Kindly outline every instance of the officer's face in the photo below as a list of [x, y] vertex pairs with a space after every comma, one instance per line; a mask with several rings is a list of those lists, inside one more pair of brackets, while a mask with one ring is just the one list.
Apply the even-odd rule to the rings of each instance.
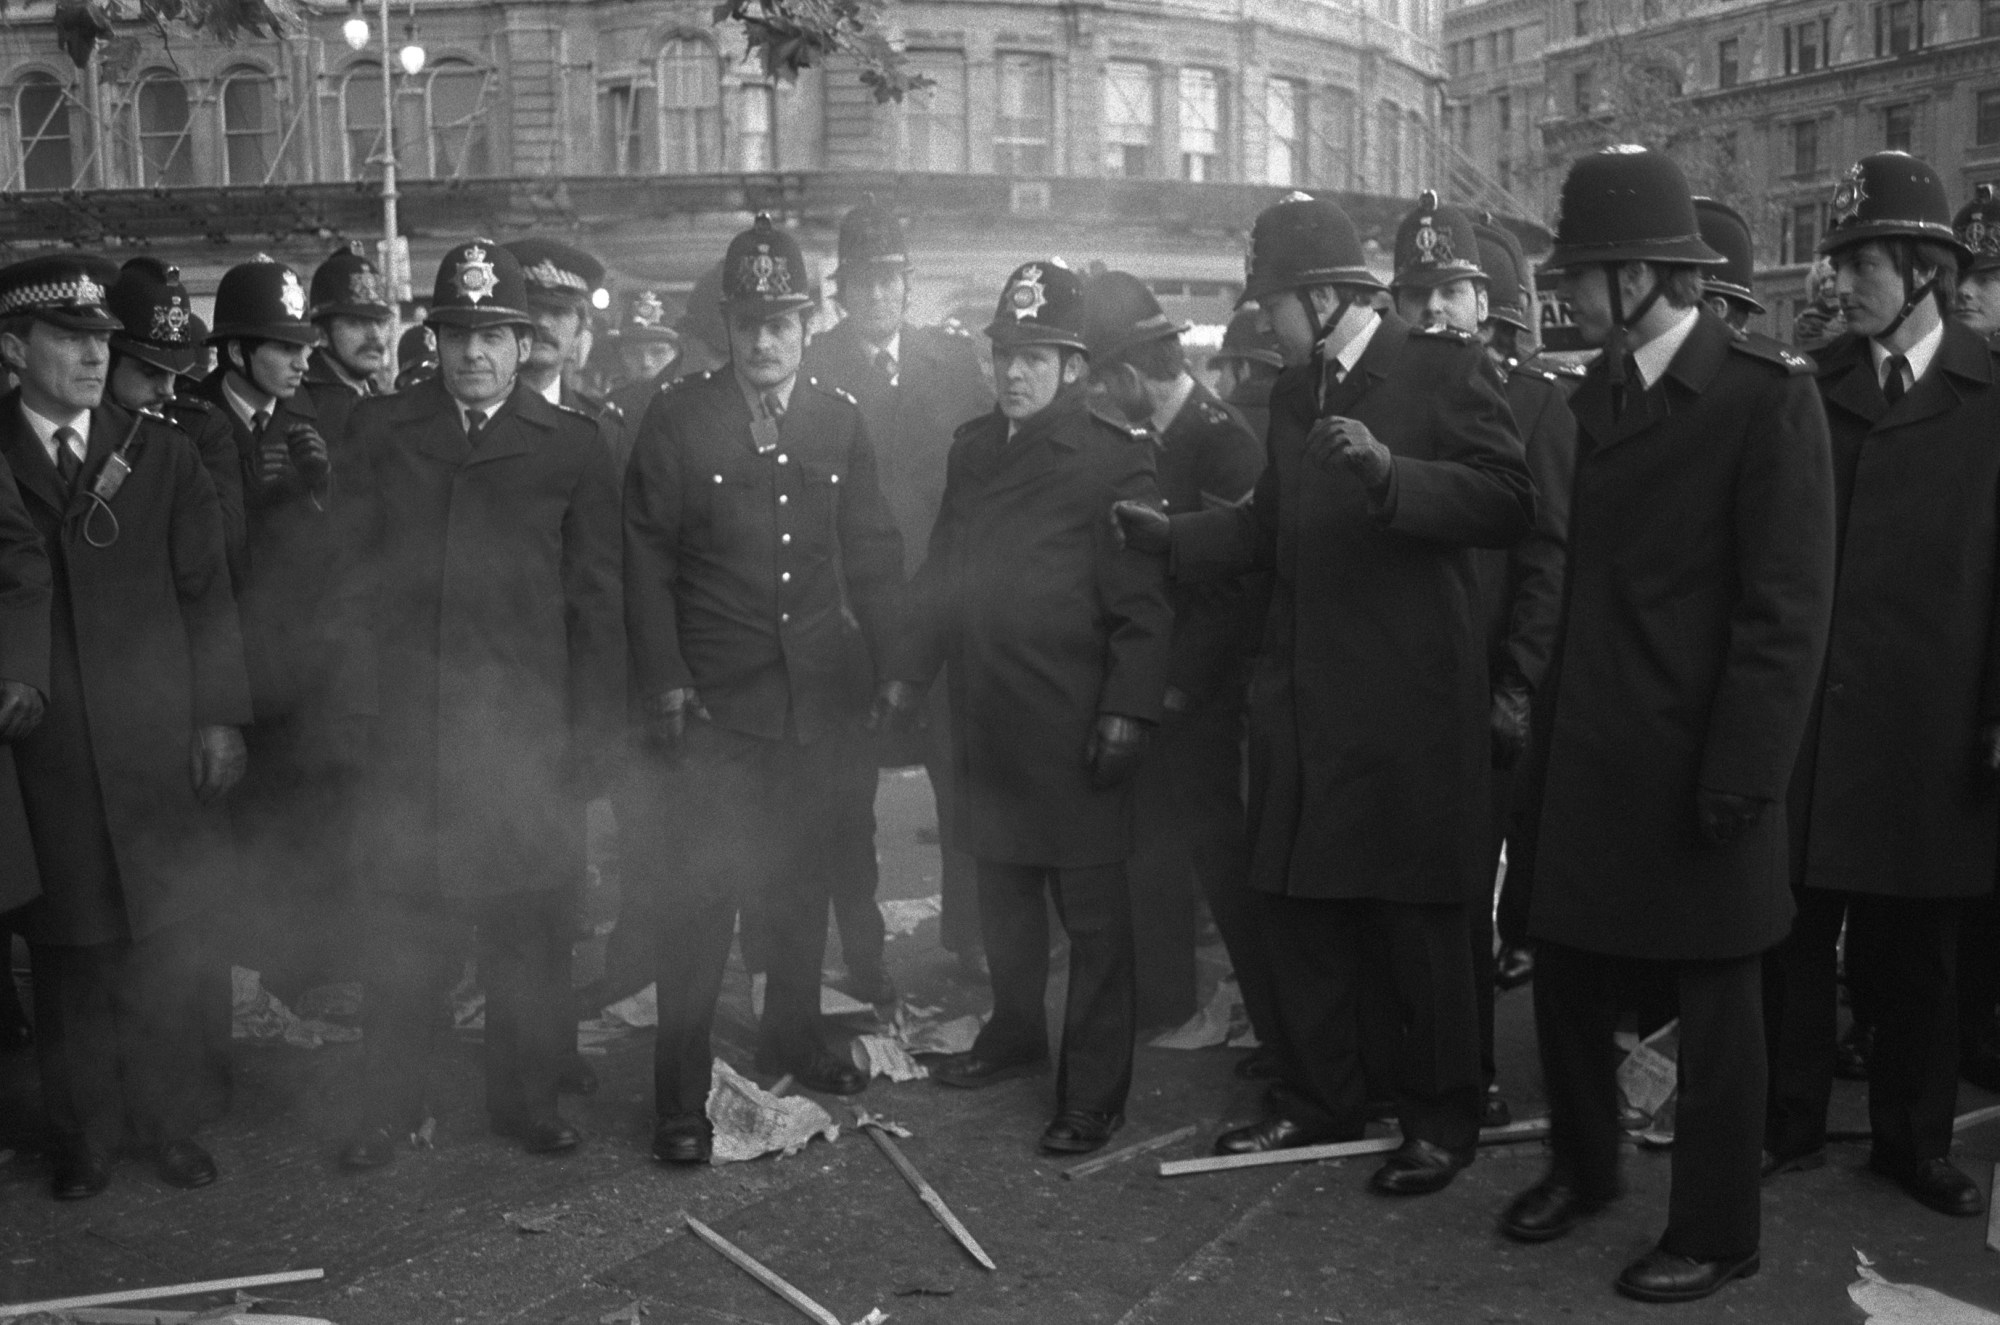
[[174, 397], [175, 374], [169, 370], [150, 365], [128, 355], [119, 355], [110, 371], [108, 393], [113, 402], [128, 410], [156, 409]]
[[907, 282], [902, 269], [881, 265], [871, 265], [841, 276], [839, 287], [840, 302], [864, 338], [878, 344], [887, 342], [900, 327], [907, 300]]
[[1742, 330], [1746, 327], [1751, 311], [1747, 306], [1740, 305], [1719, 294], [1704, 295], [1703, 304], [1718, 317], [1737, 330]]
[[635, 380], [649, 380], [664, 371], [675, 360], [677, 349], [671, 342], [628, 342], [621, 348], [621, 355], [627, 371]]
[[569, 304], [533, 299], [529, 311], [533, 326], [533, 342], [528, 364], [532, 369], [545, 373], [557, 372], [576, 360], [578, 347], [584, 330], [584, 320], [581, 311]]
[[229, 350], [231, 362], [256, 388], [280, 400], [288, 399], [296, 393], [303, 381], [310, 354], [310, 347], [278, 341], [268, 340], [262, 342], [245, 358], [241, 344], [232, 344]]
[[755, 388], [768, 388], [780, 385], [798, 372], [805, 341], [805, 315], [798, 309], [766, 317], [753, 309], [732, 308], [728, 313], [731, 361], [738, 375]]
[[1486, 292], [1472, 279], [1457, 279], [1431, 288], [1401, 287], [1394, 293], [1399, 317], [1415, 326], [1429, 328], [1442, 326], [1476, 335], [1487, 314]]
[[1613, 322], [1607, 273], [1602, 265], [1593, 264], [1585, 266], [1564, 268], [1559, 275], [1559, 295], [1568, 307], [1581, 339], [1588, 345], [1602, 345], [1608, 340]]
[[0, 355], [20, 378], [28, 403], [66, 412], [93, 409], [101, 403], [105, 389], [109, 360], [109, 333], [70, 330], [36, 320], [31, 324], [25, 337], [12, 333], [0, 333]]
[[1991, 336], [2000, 331], [2000, 268], [1961, 274], [1953, 307], [1953, 317], [1969, 329], [1982, 336]]
[[1309, 291], [1291, 290], [1277, 293], [1260, 302], [1280, 343], [1281, 352], [1289, 365], [1301, 364], [1309, 359], [1316, 341], [1316, 321], [1308, 304]]
[[441, 379], [452, 397], [469, 407], [482, 409], [500, 400], [510, 391], [522, 363], [529, 353], [533, 335], [520, 327], [509, 325], [474, 328], [443, 326], [436, 330]]
[[1086, 361], [1079, 355], [1065, 355], [1058, 347], [1037, 345], [1006, 347], [996, 345], [992, 353], [999, 407], [1007, 418], [1018, 420], [1032, 416], [1050, 404], [1062, 386], [1079, 381], [1087, 369]]
[[[1900, 312], [1907, 296], [1902, 275], [1885, 247], [1878, 242], [1868, 241], [1833, 253], [1834, 290], [1850, 331], [1861, 336], [1882, 335]], [[1920, 268], [1913, 276], [1919, 284], [1931, 273]]]
[[1123, 417], [1135, 424], [1148, 422], [1153, 412], [1153, 404], [1136, 369], [1128, 364], [1119, 363], [1092, 370], [1090, 381], [1093, 398], [1115, 415]]
[[338, 315], [326, 319], [324, 326], [330, 353], [349, 372], [357, 376], [370, 376], [382, 370], [388, 359], [394, 318], [371, 319], [352, 316]]

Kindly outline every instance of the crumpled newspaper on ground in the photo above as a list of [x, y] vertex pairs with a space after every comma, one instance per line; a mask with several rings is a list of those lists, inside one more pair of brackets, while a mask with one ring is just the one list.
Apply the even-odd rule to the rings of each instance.
[[714, 1128], [712, 1165], [746, 1161], [775, 1152], [787, 1157], [797, 1153], [816, 1137], [837, 1141], [840, 1128], [824, 1108], [810, 1098], [772, 1095], [718, 1058], [713, 1062], [713, 1080], [705, 1111]]
[[261, 985], [260, 973], [246, 968], [232, 966], [232, 1039], [264, 1043], [282, 1043], [298, 1049], [316, 1049], [327, 1043], [351, 1042], [360, 1038], [360, 1029], [321, 1020], [301, 1018]]
[[1856, 1249], [1858, 1279], [1849, 1285], [1848, 1294], [1854, 1303], [1868, 1313], [1866, 1325], [2000, 1325], [2000, 1314], [1966, 1303], [1924, 1286], [1893, 1283], [1876, 1271], [1870, 1257]]
[[1235, 1048], [1257, 1048], [1259, 1043], [1249, 1024], [1238, 983], [1232, 975], [1219, 979], [1207, 1004], [1181, 1026], [1149, 1040], [1149, 1047], [1173, 1050], [1195, 1050], [1219, 1046]]

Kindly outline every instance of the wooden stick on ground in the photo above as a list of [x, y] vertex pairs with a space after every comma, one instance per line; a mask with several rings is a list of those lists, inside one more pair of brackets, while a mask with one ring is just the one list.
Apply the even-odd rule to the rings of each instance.
[[[1386, 1153], [1396, 1149], [1403, 1143], [1400, 1137], [1393, 1136], [1248, 1154], [1214, 1156], [1160, 1163], [1160, 1177], [1173, 1177]], [[1549, 1132], [1546, 1118], [1526, 1120], [1498, 1128], [1483, 1129], [1479, 1145], [1497, 1145], [1542, 1138]]]
[[931, 1185], [926, 1181], [882, 1127], [862, 1111], [857, 1110], [857, 1126], [871, 1138], [941, 1225], [947, 1229], [976, 1262], [989, 1271], [998, 1269], [995, 1263]]
[[1994, 1193], [2000, 1193], [2000, 1163], [1996, 1163], [1993, 1172], [1993, 1183], [1989, 1190], [1989, 1219], [1986, 1243], [1989, 1250], [2000, 1252], [2000, 1202], [1995, 1202], [1992, 1198]]
[[769, 1093], [776, 1097], [784, 1097], [796, 1084], [794, 1075], [787, 1073], [779, 1078], [773, 1085]]
[[1957, 1116], [1953, 1123], [1953, 1132], [1957, 1133], [1995, 1119], [2000, 1119], [2000, 1105], [1992, 1105], [1970, 1111]]
[[822, 1325], [843, 1325], [839, 1318], [778, 1275], [690, 1214], [682, 1211], [684, 1221], [690, 1230], [765, 1287], [806, 1316]]
[[1176, 1130], [1085, 1161], [1063, 1170], [1062, 1176], [1068, 1180], [1086, 1177], [1133, 1157], [1168, 1147], [1192, 1136], [1198, 1131], [1198, 1125], [1190, 1124]]
[[320, 1280], [324, 1278], [324, 1269], [281, 1272], [118, 1291], [25, 1303], [0, 1305], [0, 1321], [37, 1313], [52, 1313], [72, 1309], [142, 1302], [163, 1298], [182, 1297]]

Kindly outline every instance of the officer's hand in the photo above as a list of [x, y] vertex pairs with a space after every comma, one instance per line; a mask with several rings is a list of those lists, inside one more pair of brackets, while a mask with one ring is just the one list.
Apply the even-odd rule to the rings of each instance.
[[1531, 709], [1530, 694], [1519, 686], [1502, 686], [1493, 690], [1490, 714], [1490, 729], [1492, 741], [1492, 764], [1495, 769], [1512, 768], [1525, 750], [1529, 737]]
[[657, 752], [669, 755], [678, 753], [684, 740], [686, 725], [690, 717], [705, 719], [710, 717], [693, 688], [675, 688], [655, 697], [646, 704], [645, 736], [648, 744]]
[[1698, 788], [1696, 795], [1697, 820], [1704, 840], [1712, 845], [1724, 845], [1732, 841], [1757, 820], [1764, 811], [1767, 802], [1758, 798], [1706, 788]]
[[867, 721], [867, 729], [872, 732], [885, 730], [895, 733], [907, 731], [913, 726], [921, 709], [922, 695], [920, 688], [909, 682], [900, 680], [887, 680], [878, 685]]
[[10, 742], [25, 738], [36, 728], [44, 715], [45, 702], [41, 693], [34, 687], [22, 682], [0, 679], [0, 742]]
[[1133, 500], [1121, 500], [1112, 505], [1113, 527], [1123, 547], [1146, 554], [1166, 555], [1171, 549], [1171, 521], [1165, 513], [1144, 502]]
[[1133, 718], [1101, 713], [1086, 744], [1085, 759], [1091, 771], [1093, 786], [1101, 790], [1115, 787], [1127, 781], [1136, 770], [1146, 739], [1146, 726]]
[[1801, 349], [1816, 349], [1824, 346], [1839, 336], [1844, 328], [1844, 320], [1838, 311], [1813, 303], [1807, 305], [1795, 318], [1792, 331], [1792, 344]]
[[259, 445], [256, 454], [255, 480], [260, 490], [272, 492], [282, 489], [293, 483], [297, 474], [287, 440], [280, 437], [267, 436]]
[[1366, 425], [1355, 419], [1333, 416], [1317, 421], [1306, 439], [1305, 448], [1308, 457], [1322, 467], [1338, 465], [1355, 473], [1369, 493], [1378, 494], [1387, 489], [1393, 470], [1393, 455], [1373, 435]]
[[2000, 776], [2000, 721], [1990, 721], [1982, 725], [1978, 735], [1977, 755], [1982, 771], [1989, 776]]
[[289, 426], [286, 433], [286, 446], [290, 461], [308, 487], [316, 488], [324, 484], [331, 472], [331, 467], [327, 444], [312, 423], [299, 422]]
[[193, 786], [198, 801], [206, 805], [225, 794], [241, 781], [247, 766], [247, 753], [243, 739], [237, 728], [226, 726], [210, 726], [196, 730], [191, 745], [191, 767]]

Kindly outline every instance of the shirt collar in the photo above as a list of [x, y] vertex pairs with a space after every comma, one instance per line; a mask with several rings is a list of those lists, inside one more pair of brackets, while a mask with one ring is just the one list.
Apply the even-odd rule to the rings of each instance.
[[900, 365], [900, 328], [884, 343], [879, 345], [862, 338], [869, 351], [869, 356], [872, 361], [885, 350], [896, 365]]
[[1183, 372], [1175, 384], [1173, 395], [1156, 410], [1151, 421], [1152, 428], [1158, 433], [1164, 435], [1184, 408], [1191, 397], [1196, 384], [1191, 374]]
[[59, 428], [67, 426], [76, 432], [81, 446], [87, 455], [91, 418], [89, 410], [78, 412], [75, 416], [63, 419], [51, 419], [22, 403], [22, 411], [28, 424], [52, 462], [56, 462], [57, 446], [54, 435]]
[[782, 410], [787, 410], [798, 379], [797, 372], [774, 388], [755, 388], [738, 374], [736, 380], [754, 419], [762, 415], [761, 397], [767, 393], [776, 395]]
[[552, 405], [560, 405], [563, 385], [561, 375], [557, 374], [546, 387], [538, 388], [538, 393]]
[[[1944, 332], [1944, 320], [1940, 319], [1926, 335], [1904, 352], [1910, 370], [1912, 383], [1921, 380], [1941, 345]], [[1882, 380], [1885, 362], [1894, 353], [1878, 340], [1870, 338], [1869, 348], [1878, 383]]]
[[1632, 357], [1640, 376], [1642, 386], [1648, 390], [1662, 377], [1693, 330], [1699, 319], [1699, 309], [1691, 307], [1682, 311], [1681, 317], [1660, 334], [1632, 351]]
[[1335, 357], [1343, 378], [1354, 370], [1382, 323], [1380, 314], [1370, 309], [1368, 323], [1346, 343]]
[[225, 372], [222, 383], [225, 399], [246, 426], [254, 426], [255, 415], [260, 411], [275, 412], [276, 399], [251, 387], [246, 392], [239, 373]]

